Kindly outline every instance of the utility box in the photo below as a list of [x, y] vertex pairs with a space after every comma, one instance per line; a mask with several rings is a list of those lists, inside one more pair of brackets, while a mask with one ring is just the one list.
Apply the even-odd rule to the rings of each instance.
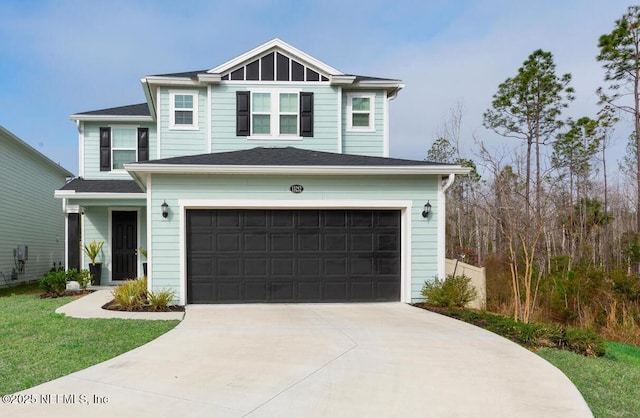
[[20, 261], [24, 262], [28, 260], [28, 246], [22, 245], [18, 245], [14, 250], [14, 256], [16, 260], [16, 261], [20, 262]]

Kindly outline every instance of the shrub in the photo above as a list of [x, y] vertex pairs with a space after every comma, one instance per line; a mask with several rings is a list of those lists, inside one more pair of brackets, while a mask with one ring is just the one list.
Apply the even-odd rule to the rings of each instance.
[[147, 302], [147, 282], [146, 278], [140, 278], [142, 279], [131, 280], [119, 285], [115, 288], [112, 291], [115, 303], [125, 309], [132, 310], [141, 309]]
[[175, 294], [173, 290], [163, 290], [156, 293], [152, 292], [148, 292], [148, 300], [151, 306], [152, 310], [157, 311], [166, 311], [171, 304]]
[[85, 291], [88, 286], [88, 285], [92, 284], [92, 277], [89, 270], [87, 269], [83, 269], [78, 272], [75, 279], [79, 284], [81, 289]]
[[454, 276], [450, 275], [444, 280], [440, 280], [435, 277], [433, 281], [425, 281], [421, 294], [425, 297], [425, 303], [435, 306], [442, 307], [453, 307], [464, 308], [466, 304], [473, 300], [477, 297], [477, 292], [470, 283], [471, 279], [465, 276]]
[[50, 294], [56, 294], [60, 295], [64, 293], [66, 289], [67, 275], [65, 271], [57, 270], [47, 272], [39, 281], [39, 286], [45, 293]]
[[604, 340], [591, 330], [572, 327], [567, 327], [565, 331], [562, 339], [558, 342], [560, 347], [565, 348], [576, 353], [581, 354], [586, 356], [597, 357], [605, 355], [605, 349]]

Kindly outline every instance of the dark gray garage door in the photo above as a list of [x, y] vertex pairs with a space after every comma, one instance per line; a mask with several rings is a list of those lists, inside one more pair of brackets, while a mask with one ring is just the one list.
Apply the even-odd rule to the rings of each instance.
[[187, 303], [370, 301], [400, 301], [400, 211], [394, 210], [187, 210]]

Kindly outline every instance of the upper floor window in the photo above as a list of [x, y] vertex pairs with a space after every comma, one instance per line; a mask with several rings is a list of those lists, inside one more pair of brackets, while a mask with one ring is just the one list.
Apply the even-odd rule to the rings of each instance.
[[198, 129], [198, 91], [186, 91], [176, 90], [174, 91], [170, 91], [170, 129], [181, 130], [191, 130]]
[[277, 91], [236, 91], [236, 136], [246, 136], [259, 139], [263, 138], [288, 139], [313, 136], [313, 93], [309, 92]]
[[111, 171], [124, 170], [124, 164], [137, 161], [147, 161], [149, 158], [149, 128], [141, 128], [133, 126], [116, 126], [112, 127], [99, 127], [99, 136], [100, 171]]
[[347, 93], [347, 130], [352, 131], [356, 131], [371, 132], [375, 131], [375, 93]]
[[113, 127], [111, 132], [112, 138], [112, 144], [111, 148], [112, 158], [112, 170], [124, 170], [124, 164], [137, 161], [137, 132], [136, 128], [124, 127]]

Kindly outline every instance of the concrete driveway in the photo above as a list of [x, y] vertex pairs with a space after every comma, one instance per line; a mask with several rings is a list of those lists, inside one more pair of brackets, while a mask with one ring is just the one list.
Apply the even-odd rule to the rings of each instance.
[[188, 306], [184, 321], [175, 329], [146, 345], [108, 361], [59, 379], [38, 386], [19, 394], [32, 397], [33, 405], [0, 405], [0, 416], [29, 416], [100, 417], [104, 416], [203, 417], [584, 417], [592, 416], [579, 392], [561, 372], [534, 354], [498, 336], [461, 322], [400, 303], [367, 304], [308, 304]]

